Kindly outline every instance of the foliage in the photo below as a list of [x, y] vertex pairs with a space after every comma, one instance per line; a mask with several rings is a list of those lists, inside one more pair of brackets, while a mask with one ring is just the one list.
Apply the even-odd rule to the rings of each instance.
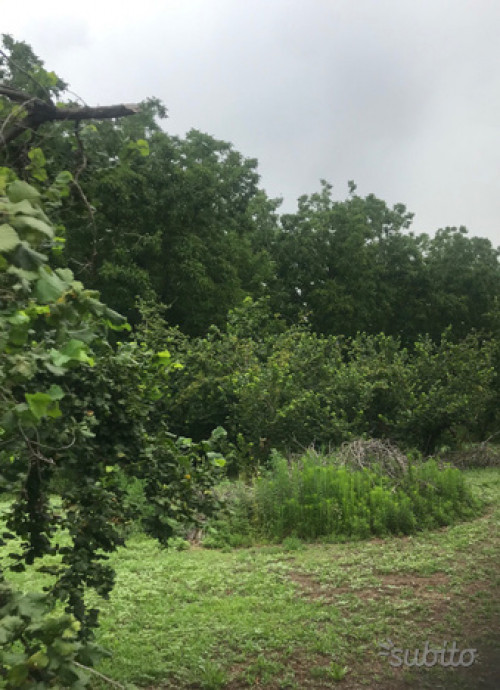
[[[60, 264], [69, 266], [87, 286], [99, 290], [104, 301], [126, 315], [134, 323], [139, 319], [135, 306], [137, 296], [170, 305], [169, 321], [189, 333], [202, 333], [213, 323], [223, 325], [228, 310], [248, 294], [261, 295], [272, 280], [272, 266], [269, 253], [272, 234], [276, 227], [275, 210], [279, 202], [271, 202], [259, 188], [255, 159], [246, 159], [229, 144], [192, 129], [184, 138], [166, 135], [159, 127], [156, 119], [166, 117], [166, 109], [157, 99], [150, 99], [142, 103], [141, 113], [121, 121], [90, 122], [77, 125], [61, 122], [44, 125], [39, 131], [26, 133], [0, 153], [0, 163], [7, 164], [28, 181], [45, 182], [47, 177], [63, 168], [74, 174], [68, 202], [55, 219], [64, 223], [66, 240]], [[63, 98], [66, 85], [52, 73], [47, 72], [29, 47], [4, 36], [0, 67], [5, 85], [33, 91], [35, 86], [44, 98]], [[0, 127], [14, 116], [9, 100], [0, 98]]]
[[[19, 477], [2, 487], [19, 493], [8, 519], [4, 538], [22, 537], [21, 552], [13, 552], [10, 570], [20, 570], [44, 554], [53, 552], [52, 538], [59, 524], [73, 529], [74, 549], [61, 549], [66, 567], [53, 590], [68, 601], [68, 609], [85, 623], [90, 623], [94, 612], [84, 616], [82, 590], [85, 581], [105, 594], [111, 586], [111, 572], [98, 563], [96, 550], [113, 548], [114, 536], [107, 526], [94, 543], [90, 524], [84, 524], [82, 513], [93, 514], [95, 504], [101, 507], [93, 522], [106, 521], [108, 506], [106, 493], [97, 489], [92, 495], [92, 476], [87, 478], [83, 469], [81, 475], [88, 483], [88, 487], [75, 487], [75, 493], [88, 491], [89, 501], [78, 510], [78, 501], [64, 519], [48, 504], [48, 487], [57, 465], [50, 452], [59, 449], [65, 463], [79, 462], [71, 448], [79, 448], [81, 456], [92, 434], [87, 416], [67, 417], [61, 425], [63, 399], [71, 397], [71, 391], [61, 386], [63, 375], [73, 367], [88, 367], [94, 363], [90, 343], [105, 338], [105, 321], [120, 319], [96, 299], [96, 295], [75, 280], [69, 270], [50, 270], [44, 250], [48, 250], [55, 231], [43, 208], [42, 197], [34, 187], [15, 179], [8, 170], [2, 168], [0, 178], [0, 211], [3, 223], [0, 236], [0, 371], [2, 391], [1, 417], [2, 463], [10, 458]], [[13, 621], [5, 630], [6, 653], [1, 662], [6, 687], [31, 687], [34, 682], [49, 682], [56, 677], [79, 686], [82, 675], [72, 663], [79, 652], [79, 645], [74, 643], [73, 619], [68, 616], [50, 621], [43, 614], [53, 608], [54, 600], [16, 593], [2, 578], [2, 609]], [[49, 199], [56, 200], [64, 186], [58, 180], [49, 190]], [[77, 534], [87, 530], [91, 538], [84, 546]], [[75, 589], [70, 592], [66, 585], [70, 580]]]
[[[15, 650], [2, 658], [6, 687], [33, 687], [33, 683], [62, 683], [80, 688], [84, 680], [74, 661], [90, 664], [92, 647], [86, 643], [97, 623], [98, 610], [85, 604], [88, 587], [107, 598], [115, 578], [106, 556], [124, 541], [118, 528], [124, 508], [120, 477], [123, 472], [143, 479], [150, 510], [147, 528], [165, 544], [178, 521], [198, 521], [200, 514], [215, 507], [211, 487], [224, 462], [214, 446], [223, 432], [214, 433], [212, 440], [193, 444], [188, 438], [174, 438], [157, 417], [155, 407], [173, 363], [169, 351], [152, 352], [145, 342], [118, 343], [115, 349], [108, 343], [108, 330], [126, 327], [124, 319], [101, 303], [96, 292], [84, 288], [68, 269], [51, 269], [47, 260], [55, 233], [43, 205], [61, 198], [67, 178], [62, 174], [43, 195], [32, 186], [15, 178], [11, 171], [2, 168], [0, 190], [0, 347], [2, 466], [9, 468], [2, 487], [17, 496], [7, 518], [6, 539], [21, 538], [20, 550], [12, 550], [10, 571], [22, 570], [46, 554], [59, 554], [61, 560], [45, 570], [56, 579], [42, 603], [34, 594], [24, 598], [2, 580], [2, 607], [11, 622], [4, 631], [5, 643]], [[63, 601], [70, 616], [55, 619], [46, 617], [58, 599]], [[48, 501], [52, 489], [57, 488], [62, 502], [56, 507]], [[59, 545], [59, 531], [69, 534], [70, 544]]]
[[64, 687], [83, 688], [86, 684], [86, 673], [73, 662], [78, 657], [94, 664], [102, 655], [94, 645], [84, 644], [78, 639], [79, 624], [71, 615], [57, 616], [47, 615], [54, 608], [47, 595], [14, 591], [3, 581], [0, 585], [0, 613], [1, 617], [0, 634], [0, 688], [37, 688], [52, 687], [55, 677]]
[[[499, 251], [487, 239], [468, 236], [465, 227], [441, 227], [433, 237], [411, 232], [412, 215], [402, 203], [390, 207], [375, 195], [359, 196], [354, 183], [349, 181], [347, 199], [335, 201], [332, 185], [323, 180], [319, 192], [299, 197], [297, 212], [278, 214], [280, 200], [269, 199], [260, 187], [256, 160], [242, 156], [231, 144], [193, 129], [181, 138], [162, 132], [157, 120], [166, 116], [166, 108], [154, 97], [143, 103], [141, 113], [121, 121], [89, 122], [75, 128], [72, 123], [46, 123], [35, 132], [27, 132], [0, 154], [0, 161], [15, 169], [20, 177], [44, 185], [59, 172], [62, 168], [74, 174], [67, 205], [52, 218], [66, 226], [65, 245], [61, 245], [60, 266], [69, 266], [88, 287], [100, 290], [104, 301], [136, 323], [139, 317], [135, 308], [136, 296], [168, 305], [168, 322], [190, 335], [205, 335], [212, 324], [223, 329], [229, 310], [236, 308], [246, 296], [270, 298], [272, 311], [282, 314], [289, 325], [297, 325], [304, 317], [316, 334], [354, 336], [359, 332], [392, 335], [408, 346], [427, 333], [435, 343], [450, 325], [450, 338], [457, 342], [473, 330], [488, 330], [500, 289]], [[42, 98], [67, 99], [66, 84], [53, 72], [48, 72], [29, 46], [4, 35], [0, 69], [4, 83]], [[13, 117], [11, 102], [0, 98], [0, 122]]]
[[169, 399], [165, 407], [173, 430], [185, 429], [195, 437], [220, 424], [227, 429], [232, 448], [226, 452], [232, 472], [244, 471], [266, 461], [272, 448], [295, 452], [312, 444], [333, 448], [353, 438], [364, 436], [393, 440], [406, 448], [415, 448], [430, 454], [442, 446], [453, 447], [483, 435], [494, 402], [496, 381], [493, 360], [496, 342], [472, 334], [456, 343], [445, 332], [437, 345], [427, 338], [417, 340], [411, 349], [403, 347], [397, 339], [382, 334], [377, 336], [359, 335], [352, 339], [317, 335], [305, 324], [286, 329], [280, 318], [270, 312], [268, 302], [247, 300], [239, 310], [232, 312], [225, 332], [213, 329], [205, 338], [171, 342], [174, 354], [185, 367], [172, 373]]
[[397, 481], [380, 471], [365, 469], [353, 471], [337, 465], [335, 460], [308, 454], [289, 464], [282, 456], [274, 455], [272, 471], [255, 481], [255, 507], [251, 520], [258, 534], [281, 541], [292, 535], [309, 541], [322, 537], [351, 538], [363, 538], [371, 535], [385, 536], [391, 533], [410, 534], [420, 529], [429, 529], [473, 516], [478, 511], [479, 505], [468, 490], [463, 477], [457, 469], [440, 467], [431, 460], [420, 465], [410, 466], [408, 472]]
[[486, 238], [468, 237], [465, 227], [440, 229], [432, 239], [426, 234], [416, 235], [410, 231], [412, 216], [401, 203], [392, 208], [372, 194], [364, 198], [356, 194], [356, 186], [349, 182], [349, 195], [345, 201], [334, 201], [331, 185], [323, 181], [320, 192], [300, 198], [297, 213], [283, 215], [273, 254], [277, 269], [277, 283], [272, 294], [273, 308], [283, 313], [294, 323], [304, 313], [317, 333], [354, 336], [361, 331], [372, 334], [381, 332], [401, 338], [404, 344], [410, 344], [421, 335], [428, 334], [437, 342], [443, 331], [451, 324], [454, 339], [464, 338], [472, 329], [488, 328], [488, 316], [500, 292], [500, 254]]
[[[488, 498], [489, 510], [479, 519], [459, 523], [444, 529], [416, 533], [408, 538], [369, 539], [356, 542], [305, 544], [299, 550], [287, 551], [280, 544], [233, 550], [193, 549], [181, 552], [162, 549], [155, 540], [137, 533], [126, 546], [110, 556], [120, 585], [115, 588], [111, 601], [103, 602], [96, 641], [112, 651], [112, 656], [104, 658], [96, 669], [126, 686], [131, 682], [143, 687], [169, 686], [183, 690], [200, 685], [200, 669], [212, 664], [226, 671], [229, 686], [256, 684], [263, 688], [319, 686], [328, 682], [331, 661], [349, 668], [347, 680], [355, 685], [371, 687], [381, 641], [388, 637], [404, 648], [417, 649], [424, 638], [443, 645], [443, 618], [435, 612], [446, 610], [446, 639], [466, 640], [463, 646], [474, 646], [481, 654], [481, 666], [472, 666], [473, 678], [465, 687], [478, 687], [477, 669], [484, 675], [490, 670], [492, 683], [497, 666], [496, 643], [498, 636], [498, 583], [500, 496], [500, 471], [494, 468], [463, 472], [467, 483], [476, 495]], [[418, 687], [463, 688], [463, 680], [452, 670], [420, 669]], [[43, 575], [33, 570], [11, 575], [17, 586], [39, 590]], [[400, 681], [387, 663], [376, 667], [381, 687], [391, 687]], [[95, 682], [97, 688], [109, 687], [107, 683]]]
[[208, 520], [203, 527], [201, 531], [202, 544], [204, 548], [213, 548], [228, 549], [252, 546], [254, 535], [249, 519], [254, 501], [254, 495], [251, 485], [238, 479], [232, 479], [221, 483], [214, 489], [220, 501], [222, 507], [215, 517]]
[[[278, 203], [258, 188], [257, 161], [243, 157], [231, 145], [194, 130], [181, 139], [162, 132], [157, 121], [167, 113], [159, 100], [149, 99], [140, 113], [124, 122], [48, 123], [13, 140], [0, 154], [0, 207], [0, 450], [2, 489], [14, 494], [4, 536], [10, 547], [8, 578], [1, 574], [1, 638], [7, 647], [0, 666], [0, 683], [7, 687], [83, 686], [82, 666], [91, 665], [96, 653], [90, 642], [98, 619], [95, 594], [107, 598], [115, 580], [108, 556], [122, 543], [132, 521], [142, 519], [144, 528], [164, 544], [191, 528], [216, 512], [221, 502], [214, 488], [227, 455], [232, 473], [252, 474], [269, 459], [273, 446], [283, 451], [319, 444], [328, 447], [362, 436], [393, 440], [426, 453], [453, 449], [499, 430], [499, 254], [486, 239], [468, 238], [464, 228], [444, 228], [431, 238], [410, 233], [411, 215], [401, 203], [391, 208], [372, 195], [360, 198], [351, 182], [346, 201], [333, 202], [331, 186], [323, 182], [321, 192], [300, 199], [297, 213], [277, 216]], [[212, 520], [206, 545], [243, 546], [256, 530], [292, 535], [298, 520], [308, 539], [326, 526], [339, 534], [381, 534], [446, 523], [475, 509], [457, 474], [429, 464], [413, 469], [395, 485], [373, 469], [358, 473], [307, 463], [288, 472], [284, 464], [256, 483], [257, 501], [242, 490], [227, 519]], [[66, 86], [25, 44], [4, 36], [0, 64], [1, 82], [42, 99], [63, 99]], [[15, 573], [53, 555], [42, 567], [51, 579], [46, 596], [15, 590]], [[0, 128], [23, 119], [23, 108], [0, 97]], [[124, 319], [100, 301], [99, 289], [107, 303], [125, 313], [137, 329], [129, 335]], [[330, 490], [343, 501], [344, 512], [332, 509]], [[54, 608], [62, 600], [66, 616]], [[53, 490], [61, 501], [48, 500]]]
[[303, 544], [301, 540], [296, 536], [292, 535], [284, 538], [282, 542], [282, 546], [284, 550], [289, 551], [295, 551], [299, 550], [303, 548]]
[[[202, 334], [212, 324], [223, 325], [228, 309], [236, 305], [248, 294], [262, 294], [264, 281], [269, 281], [271, 274], [270, 261], [265, 249], [257, 246], [258, 221], [253, 209], [260, 202], [254, 161], [245, 159], [228, 144], [193, 130], [183, 139], [156, 131], [147, 138], [150, 156], [130, 156], [130, 136], [126, 125], [110, 139], [100, 124], [84, 144], [90, 165], [81, 177], [82, 188], [95, 205], [94, 229], [97, 252], [85, 241], [84, 226], [77, 215], [66, 219], [68, 239], [68, 262], [86, 275], [86, 281], [100, 289], [105, 300], [135, 320], [137, 316], [133, 308], [136, 296], [150, 297], [169, 305], [169, 322], [190, 334]], [[100, 161], [94, 151], [105, 149], [107, 157]]]

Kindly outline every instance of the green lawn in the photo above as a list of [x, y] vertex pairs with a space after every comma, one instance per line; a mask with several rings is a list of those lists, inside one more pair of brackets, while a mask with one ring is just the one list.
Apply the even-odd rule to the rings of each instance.
[[[473, 521], [408, 538], [393, 538], [329, 545], [308, 545], [295, 551], [273, 546], [220, 552], [197, 548], [182, 552], [162, 550], [153, 540], [136, 536], [111, 559], [117, 571], [117, 582], [110, 601], [102, 604], [102, 623], [97, 640], [112, 652], [112, 657], [101, 663], [98, 670], [123, 684], [132, 683], [150, 688], [333, 688], [499, 688], [500, 680], [494, 677], [494, 660], [500, 656], [498, 632], [500, 470], [467, 471], [468, 480], [491, 502], [485, 515]], [[401, 649], [421, 649], [427, 639], [435, 648], [456, 641], [458, 649], [477, 648], [478, 660], [468, 669], [441, 668], [391, 668], [388, 659], [379, 655], [379, 644], [389, 639]], [[96, 679], [95, 688], [111, 687]], [[16, 577], [26, 582], [28, 576], [22, 574]]]

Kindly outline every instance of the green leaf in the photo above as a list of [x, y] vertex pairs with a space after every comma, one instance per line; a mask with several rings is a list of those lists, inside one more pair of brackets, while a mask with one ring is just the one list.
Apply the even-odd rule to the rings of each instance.
[[61, 268], [55, 270], [58, 277], [62, 280], [69, 286], [74, 279], [74, 275], [72, 271], [70, 269], [64, 268], [65, 269]]
[[218, 426], [212, 431], [211, 436], [211, 440], [218, 441], [219, 441], [226, 438], [227, 436], [227, 431], [222, 426]]
[[19, 180], [16, 180], [7, 186], [7, 195], [10, 201], [17, 202], [25, 200], [37, 202], [40, 200], [40, 194], [34, 187], [23, 181]]
[[146, 157], [149, 155], [149, 145], [147, 141], [143, 139], [138, 140], [129, 142], [127, 147], [129, 150], [138, 152], [141, 156]]
[[67, 290], [68, 286], [64, 281], [54, 273], [44, 272], [41, 278], [36, 282], [34, 293], [38, 300], [44, 303], [50, 303], [55, 301]]
[[65, 186], [69, 184], [73, 179], [73, 175], [68, 171], [62, 171], [57, 175], [55, 180], [55, 184], [59, 186]]
[[21, 346], [25, 344], [27, 340], [28, 336], [29, 324], [23, 324], [23, 325], [12, 328], [8, 336], [8, 341], [12, 344], [17, 346]]
[[87, 353], [87, 345], [83, 342], [72, 338], [64, 347], [59, 350], [52, 349], [50, 353], [53, 364], [57, 367], [63, 366], [71, 361], [76, 361], [86, 363], [93, 367], [94, 361]]
[[8, 323], [16, 326], [20, 326], [29, 324], [30, 320], [29, 316], [22, 309], [7, 319]]
[[10, 214], [13, 215], [19, 214], [27, 216], [34, 216], [50, 224], [50, 220], [46, 215], [41, 208], [34, 207], [28, 200], [24, 200], [16, 203], [10, 203], [5, 207], [5, 211]]
[[8, 615], [2, 617], [2, 621], [1, 626], [4, 636], [8, 630], [9, 634], [16, 631], [23, 626], [23, 620], [20, 616]]
[[54, 384], [48, 389], [47, 393], [51, 398], [54, 401], [60, 400], [64, 397], [65, 393], [64, 392], [59, 385]]
[[11, 225], [7, 224], [2, 224], [0, 227], [0, 252], [8, 252], [14, 249], [21, 241], [16, 231]]
[[110, 323], [109, 325], [117, 326], [121, 328], [121, 329], [125, 327], [128, 331], [130, 328], [126, 321], [125, 317], [120, 314], [114, 310], [113, 310], [108, 307], [104, 306], [103, 315]]
[[22, 280], [30, 282], [34, 280], [38, 277], [38, 273], [32, 271], [28, 271], [14, 266], [10, 266], [7, 271], [8, 274], [15, 275]]
[[40, 420], [49, 414], [49, 409], [54, 406], [54, 402], [49, 394], [40, 392], [33, 394], [24, 394], [30, 410], [37, 420]]
[[10, 203], [6, 208], [7, 212], [12, 215], [18, 214], [27, 215], [37, 215], [39, 209], [34, 208], [28, 200], [24, 200], [16, 203]]
[[115, 331], [121, 331], [125, 330], [127, 331], [131, 331], [131, 326], [125, 321], [121, 324], [120, 325], [116, 325], [108, 319], [105, 319], [104, 322], [106, 326]]
[[11, 222], [13, 226], [18, 229], [22, 229], [27, 228], [45, 236], [49, 239], [53, 239], [54, 231], [51, 225], [40, 219], [32, 216], [22, 215], [18, 215], [11, 219]]
[[47, 261], [47, 257], [31, 248], [27, 242], [23, 241], [16, 248], [11, 257], [11, 259], [15, 265], [11, 268], [19, 267], [17, 268], [27, 271], [36, 271], [41, 265]]
[[149, 155], [149, 145], [147, 141], [143, 139], [140, 139], [136, 141], [137, 150], [138, 150], [141, 156], [146, 157]]
[[66, 356], [70, 358], [79, 361], [88, 361], [87, 350], [87, 346], [83, 341], [72, 339], [62, 348], [61, 352]]
[[[61, 369], [69, 362], [71, 361], [71, 358], [65, 355], [59, 350], [51, 349], [50, 354], [52, 361], [56, 368]], [[47, 368], [51, 370], [48, 363]]]
[[9, 434], [18, 429], [18, 418], [11, 410], [3, 415], [0, 419], [0, 427], [3, 431], [2, 436], [6, 433]]
[[70, 338], [80, 340], [89, 345], [97, 336], [96, 331], [91, 327], [89, 326], [84, 328], [67, 330], [67, 333]]
[[66, 373], [66, 369], [61, 366], [57, 366], [48, 362], [45, 362], [45, 366], [48, 371], [53, 374], [57, 376], [60, 376]]
[[42, 669], [46, 667], [49, 663], [49, 659], [47, 655], [41, 650], [40, 650], [27, 659], [27, 662], [30, 667], [37, 669]]
[[42, 167], [46, 165], [46, 159], [42, 149], [38, 148], [33, 148], [29, 150], [28, 154], [28, 158], [37, 166]]
[[28, 592], [22, 596], [18, 603], [19, 614], [27, 618], [35, 618], [42, 615], [46, 611], [48, 598], [46, 594], [38, 592]]
[[226, 462], [224, 458], [220, 453], [212, 452], [208, 452], [207, 454], [207, 458], [216, 466], [221, 468], [225, 466]]
[[28, 677], [28, 668], [23, 661], [23, 663], [14, 666], [8, 671], [7, 678], [8, 683], [7, 687], [18, 688], [25, 686], [24, 684]]

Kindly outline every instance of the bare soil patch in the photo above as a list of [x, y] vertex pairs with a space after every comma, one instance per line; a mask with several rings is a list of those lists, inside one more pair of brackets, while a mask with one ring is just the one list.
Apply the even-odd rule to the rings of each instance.
[[436, 601], [449, 600], [448, 594], [438, 590], [449, 585], [451, 579], [445, 573], [439, 572], [429, 576], [419, 576], [411, 573], [387, 574], [380, 576], [381, 584], [377, 585], [370, 585], [362, 588], [358, 587], [344, 586], [333, 587], [322, 584], [311, 574], [298, 571], [287, 572], [287, 577], [298, 586], [302, 596], [310, 600], [321, 600], [327, 603], [331, 603], [335, 597], [350, 593], [355, 595], [359, 598], [367, 600], [398, 595], [400, 590], [412, 589], [415, 596], [421, 599]]

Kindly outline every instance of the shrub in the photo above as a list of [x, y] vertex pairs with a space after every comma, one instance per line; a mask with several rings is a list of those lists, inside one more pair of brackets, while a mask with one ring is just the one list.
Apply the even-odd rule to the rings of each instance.
[[268, 463], [272, 447], [289, 454], [312, 444], [337, 446], [362, 436], [393, 441], [404, 447], [416, 448], [425, 454], [434, 453], [445, 444], [451, 449], [483, 437], [492, 423], [496, 380], [494, 366], [495, 341], [472, 334], [454, 343], [449, 332], [444, 333], [439, 344], [423, 336], [409, 348], [402, 347], [398, 339], [390, 336], [361, 334], [349, 339], [339, 336], [324, 336], [314, 333], [303, 323], [284, 330], [274, 314], [268, 313], [270, 326], [263, 330], [258, 322], [253, 330], [248, 326], [255, 304], [248, 303], [233, 315], [226, 332], [214, 329], [204, 338], [172, 343], [172, 354], [186, 366], [171, 373], [171, 394], [166, 402], [167, 414], [173, 430], [179, 433], [183, 427], [195, 440], [219, 424], [227, 430], [229, 445], [225, 451], [233, 477]]
[[190, 542], [186, 540], [181, 537], [174, 537], [169, 540], [169, 548], [178, 551], [184, 551], [190, 549]]

